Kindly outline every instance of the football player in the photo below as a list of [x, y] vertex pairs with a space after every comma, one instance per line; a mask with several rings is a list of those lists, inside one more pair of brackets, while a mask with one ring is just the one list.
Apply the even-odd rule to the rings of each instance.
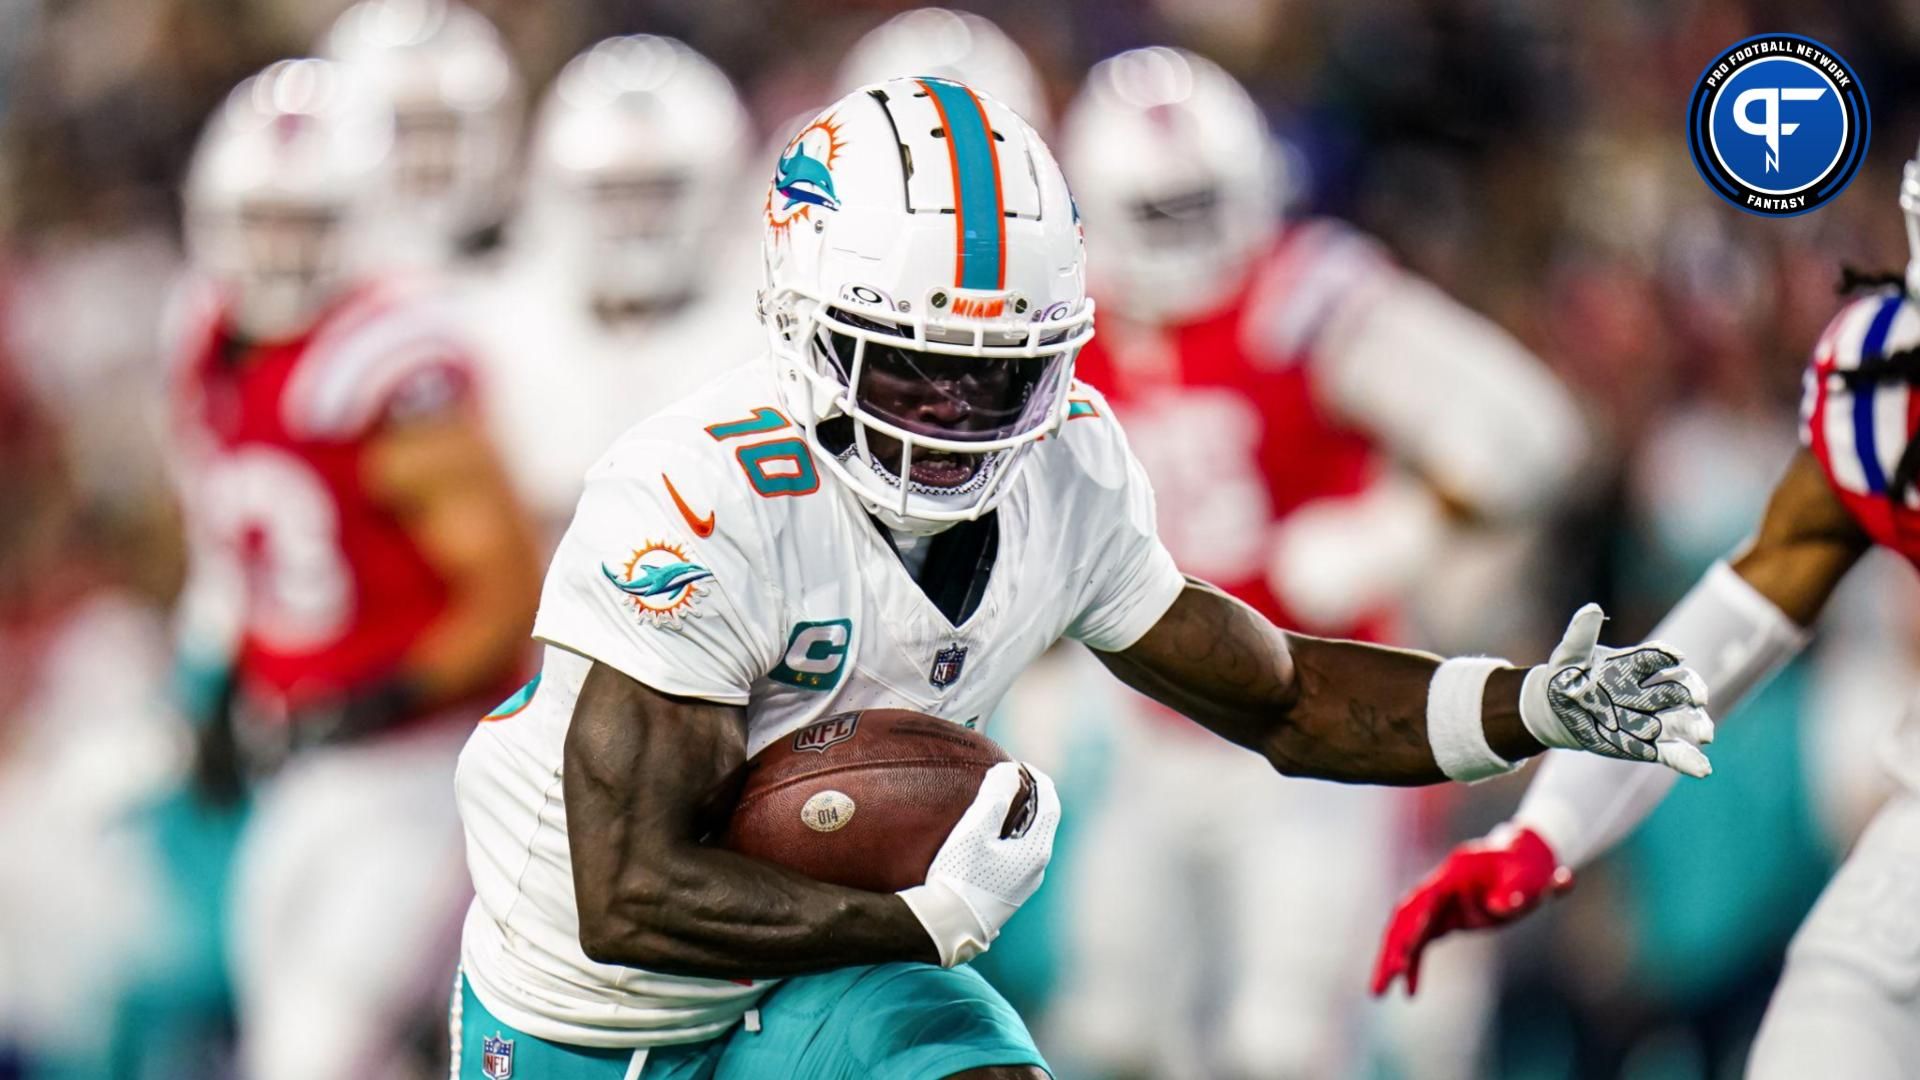
[[673, 38], [642, 35], [602, 40], [565, 65], [535, 120], [526, 202], [513, 229], [512, 260], [480, 314], [490, 339], [507, 347], [488, 349], [499, 435], [522, 491], [557, 541], [577, 502], [587, 469], [628, 425], [728, 367], [765, 340], [748, 302], [759, 282], [758, 231], [741, 227], [764, 192], [747, 188], [745, 164], [753, 138], [746, 114], [728, 78], [706, 58]]
[[[1876, 289], [1844, 306], [1815, 344], [1804, 380], [1800, 450], [1775, 486], [1752, 539], [1706, 573], [1656, 628], [1655, 635], [1693, 655], [1720, 709], [1733, 708], [1807, 644], [1810, 625], [1848, 572], [1877, 544], [1920, 562], [1920, 414], [1913, 388], [1920, 375], [1920, 177], [1920, 157], [1907, 163], [1900, 195], [1913, 255], [1906, 273], [1870, 279]], [[1823, 1075], [1877, 1080], [1920, 1075], [1920, 880], [1914, 856], [1920, 849], [1920, 728], [1909, 722], [1895, 735], [1889, 764], [1903, 788], [1879, 810], [1795, 936], [1750, 1057], [1748, 1075], [1756, 1080]], [[1574, 872], [1624, 838], [1670, 790], [1659, 778], [1556, 755], [1544, 763], [1513, 818], [1481, 840], [1461, 845], [1402, 901], [1387, 929], [1373, 976], [1375, 994], [1404, 976], [1410, 994], [1418, 988], [1422, 953], [1433, 940], [1456, 930], [1494, 926], [1520, 918], [1572, 884]]]
[[254, 781], [252, 815], [237, 855], [231, 932], [244, 1064], [250, 1075], [282, 1079], [370, 1076], [388, 1060], [406, 1018], [453, 960], [451, 928], [466, 897], [449, 775], [477, 701], [492, 701], [514, 684], [539, 582], [531, 536], [479, 421], [466, 347], [430, 296], [364, 276], [364, 247], [390, 138], [390, 115], [329, 60], [281, 61], [237, 86], [204, 128], [184, 193], [190, 261], [197, 275], [175, 333], [174, 421], [183, 505], [194, 565], [182, 608], [189, 644], [226, 640], [227, 684], [203, 737], [202, 772], [212, 787]]
[[[598, 463], [549, 571], [534, 635], [547, 645], [541, 674], [474, 730], [455, 777], [477, 896], [467, 919], [453, 1027], [459, 1077], [1042, 1076], [1044, 1065], [1018, 1016], [967, 966], [1041, 881], [1060, 811], [1049, 779], [1016, 763], [996, 766], [934, 860], [925, 883], [891, 895], [832, 886], [701, 843], [729, 780], [752, 753], [828, 715], [885, 705], [965, 721], [986, 716], [1022, 669], [1063, 636], [1090, 644], [1117, 676], [1292, 774], [1401, 785], [1495, 775], [1549, 744], [1707, 772], [1697, 744], [1711, 732], [1693, 676], [1662, 648], [1599, 648], [1599, 608], [1583, 609], [1548, 663], [1529, 669], [1286, 634], [1226, 593], [1181, 575], [1155, 536], [1152, 493], [1100, 394], [1072, 379], [1074, 356], [1093, 334], [1079, 224], [1061, 172], [1032, 128], [995, 99], [932, 77], [888, 80], [850, 93], [803, 126], [774, 164], [764, 207], [768, 358], [736, 369], [629, 430]], [[1012, 801], [1025, 788], [1039, 801], [1028, 827], [1002, 832]]]
[[355, 81], [383, 99], [394, 113], [393, 149], [378, 210], [384, 219], [379, 259], [394, 266], [440, 269], [492, 247], [512, 194], [523, 101], [521, 79], [495, 28], [485, 17], [454, 0], [362, 0], [342, 13], [320, 43], [320, 55], [349, 65]]
[[[1096, 64], [1063, 119], [1063, 162], [1099, 259], [1089, 272], [1103, 331], [1079, 356], [1078, 373], [1104, 390], [1159, 496], [1159, 533], [1176, 560], [1284, 627], [1379, 642], [1391, 637], [1399, 600], [1423, 577], [1455, 521], [1512, 523], [1547, 506], [1583, 453], [1582, 425], [1571, 400], [1542, 364], [1505, 333], [1394, 263], [1373, 239], [1330, 219], [1281, 220], [1287, 182], [1280, 147], [1245, 88], [1215, 63], [1185, 50], [1146, 47]], [[1272, 782], [1227, 747], [1144, 700], [1136, 722], [1115, 725], [1119, 793], [1094, 815], [1085, 879], [1076, 883], [1072, 985], [1060, 995], [1060, 1037], [1094, 1062], [1161, 1073], [1198, 1047], [1215, 1075], [1341, 1075], [1353, 1070], [1365, 995], [1347, 974], [1370, 947], [1371, 910], [1386, 910], [1410, 815], [1396, 792]], [[1204, 933], [1178, 951], [1184, 975], [1141, 988], [1146, 974], [1166, 967], [1167, 936], [1224, 926], [1224, 948], [1209, 948]], [[1270, 918], [1276, 896], [1291, 885], [1285, 906], [1310, 915], [1319, 932], [1301, 936]], [[1203, 892], [1152, 888], [1152, 882], [1198, 871], [1223, 885]], [[1290, 869], [1304, 862], [1339, 867], [1306, 884]], [[1443, 1073], [1423, 1047], [1420, 1076]], [[1455, 1044], [1477, 1024], [1447, 1024]], [[1472, 1046], [1455, 1046], [1455, 1060], [1470, 1063]]]

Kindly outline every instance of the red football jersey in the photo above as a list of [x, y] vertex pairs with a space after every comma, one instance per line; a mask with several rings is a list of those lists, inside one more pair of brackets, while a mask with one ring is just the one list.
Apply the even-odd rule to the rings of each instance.
[[[1130, 339], [1119, 321], [1110, 317], [1077, 361], [1077, 374], [1104, 392], [1155, 487], [1160, 535], [1182, 569], [1217, 584], [1283, 626], [1299, 625], [1269, 583], [1268, 568], [1276, 524], [1310, 500], [1355, 495], [1370, 485], [1383, 460], [1371, 437], [1327, 412], [1316, 393], [1315, 342], [1331, 317], [1397, 271], [1377, 245], [1346, 226], [1325, 220], [1290, 226], [1228, 305], [1209, 315]], [[1341, 636], [1381, 640], [1384, 614], [1340, 630]]]
[[1910, 485], [1896, 498], [1890, 495], [1901, 461], [1920, 429], [1920, 397], [1906, 372], [1886, 371], [1879, 378], [1864, 375], [1889, 363], [1887, 357], [1920, 347], [1920, 310], [1897, 289], [1863, 297], [1844, 307], [1820, 337], [1805, 378], [1801, 438], [1819, 462], [1835, 494], [1870, 538], [1920, 566], [1920, 486]]
[[198, 558], [234, 589], [240, 613], [237, 672], [242, 690], [271, 714], [370, 687], [391, 675], [415, 638], [442, 613], [450, 590], [395, 516], [372, 499], [366, 485], [369, 449], [382, 426], [398, 413], [446, 408], [474, 391], [468, 351], [449, 330], [451, 320], [435, 301], [399, 286], [369, 286], [338, 302], [309, 332], [287, 342], [252, 346], [233, 339], [218, 301], [205, 294], [193, 300], [175, 343], [174, 419], [187, 524]]

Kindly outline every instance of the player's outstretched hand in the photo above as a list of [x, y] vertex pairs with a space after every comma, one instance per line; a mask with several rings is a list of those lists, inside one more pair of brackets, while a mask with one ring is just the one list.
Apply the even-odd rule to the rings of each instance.
[[1416, 993], [1422, 953], [1429, 943], [1456, 930], [1497, 926], [1524, 916], [1546, 898], [1571, 888], [1572, 872], [1561, 865], [1547, 844], [1529, 828], [1456, 846], [1439, 868], [1419, 884], [1398, 904], [1388, 925], [1373, 972], [1370, 990], [1377, 996], [1386, 993], [1396, 977], [1404, 977], [1409, 995]]
[[1051, 779], [1031, 765], [1006, 761], [988, 769], [974, 802], [959, 820], [931, 864], [925, 884], [899, 892], [937, 945], [943, 967], [963, 963], [986, 950], [1007, 920], [1041, 885], [1061, 814], [1060, 802]]
[[1521, 694], [1521, 718], [1531, 734], [1547, 747], [1582, 750], [1619, 759], [1660, 763], [1692, 777], [1705, 777], [1712, 767], [1700, 747], [1713, 741], [1713, 724], [1706, 710], [1708, 690], [1698, 674], [1684, 665], [1681, 652], [1656, 641], [1625, 648], [1608, 648], [1596, 642], [1605, 617], [1598, 605], [1588, 604], [1575, 613], [1563, 638], [1547, 663], [1529, 670]]

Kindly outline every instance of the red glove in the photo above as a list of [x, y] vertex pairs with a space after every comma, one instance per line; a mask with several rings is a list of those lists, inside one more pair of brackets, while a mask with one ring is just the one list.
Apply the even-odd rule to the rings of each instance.
[[1572, 887], [1572, 870], [1562, 866], [1546, 842], [1534, 831], [1522, 828], [1497, 842], [1490, 838], [1458, 845], [1435, 871], [1413, 889], [1392, 914], [1370, 984], [1373, 995], [1383, 995], [1396, 977], [1404, 975], [1409, 996], [1417, 992], [1420, 959], [1427, 944], [1455, 930], [1495, 927], [1522, 917], [1546, 898]]

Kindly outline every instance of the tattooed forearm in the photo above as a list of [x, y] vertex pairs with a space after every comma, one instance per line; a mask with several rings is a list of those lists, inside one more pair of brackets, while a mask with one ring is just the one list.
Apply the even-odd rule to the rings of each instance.
[[1429, 783], [1445, 779], [1432, 759], [1425, 728], [1426, 691], [1439, 660], [1427, 654], [1345, 641], [1287, 635], [1297, 674], [1297, 703], [1270, 727], [1268, 755], [1282, 771], [1331, 779], [1392, 783]]
[[[1284, 633], [1250, 608], [1195, 580], [1160, 622], [1131, 649], [1099, 657], [1122, 681], [1238, 744], [1260, 752], [1283, 773], [1344, 781], [1420, 785], [1446, 779], [1434, 763], [1426, 734], [1425, 694], [1440, 658], [1420, 652]], [[1488, 737], [1496, 751], [1511, 759], [1539, 750], [1518, 722], [1517, 706], [1501, 705], [1488, 711]], [[1485, 700], [1517, 703], [1520, 671], [1506, 668], [1489, 679]]]
[[938, 961], [938, 953], [915, 915], [899, 897], [826, 885], [773, 865], [700, 844], [710, 809], [719, 801], [730, 806], [736, 772], [746, 758], [744, 718], [739, 708], [663, 695], [604, 665], [595, 664], [582, 687], [566, 738], [563, 788], [583, 951], [594, 960], [668, 973], [716, 977], [767, 977], [898, 960]]
[[1424, 736], [1408, 718], [1389, 716], [1377, 705], [1357, 700], [1349, 700], [1347, 704], [1349, 725], [1356, 736], [1371, 742], [1404, 742], [1410, 734], [1424, 741]]
[[1119, 653], [1095, 653], [1120, 680], [1240, 745], [1260, 750], [1267, 725], [1266, 717], [1291, 705], [1296, 690], [1293, 665], [1284, 633], [1252, 609], [1207, 584], [1189, 578], [1188, 587], [1155, 627], [1131, 648]]

